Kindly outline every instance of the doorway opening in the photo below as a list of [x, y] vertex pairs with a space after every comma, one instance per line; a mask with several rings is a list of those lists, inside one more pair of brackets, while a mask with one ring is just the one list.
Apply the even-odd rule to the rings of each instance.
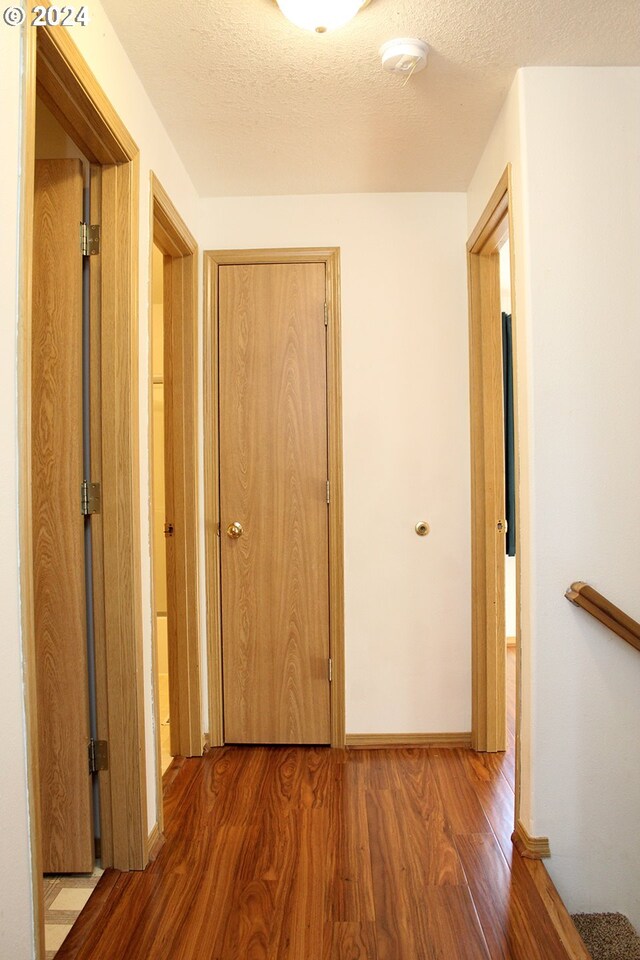
[[513, 318], [511, 288], [511, 266], [510, 245], [508, 237], [499, 249], [501, 323], [502, 342], [503, 406], [505, 509], [505, 613], [505, 639], [507, 651], [506, 671], [507, 733], [507, 749], [515, 753], [515, 712], [517, 677], [516, 638], [517, 634], [516, 565], [517, 535], [515, 510], [516, 500], [515, 475], [516, 466], [515, 433], [513, 330]]
[[[147, 813], [141, 665], [140, 556], [137, 509], [137, 387], [133, 350], [137, 327], [137, 149], [67, 32], [48, 27], [24, 28], [24, 75], [21, 197], [19, 371], [21, 590], [35, 937], [37, 958], [45, 957], [43, 873], [92, 873], [96, 861], [125, 870], [143, 868], [147, 861]], [[90, 222], [85, 220], [86, 199], [90, 201]]]
[[[516, 685], [507, 697], [507, 675], [513, 675], [519, 655], [520, 574], [517, 542], [519, 535], [519, 501], [516, 351], [515, 337], [514, 254], [511, 208], [510, 166], [503, 175], [468, 242], [472, 496], [472, 747], [478, 751], [505, 752], [510, 738], [515, 751], [515, 804], [517, 813], [519, 798], [518, 690]], [[511, 723], [507, 725], [507, 703], [511, 703]], [[507, 654], [509, 637], [513, 653]]]
[[159, 708], [159, 729], [162, 775], [166, 772], [174, 755], [171, 748], [168, 633], [167, 612], [167, 566], [165, 538], [173, 532], [166, 519], [164, 419], [165, 415], [164, 378], [164, 257], [159, 247], [154, 242], [152, 257], [152, 321], [151, 340], [152, 362], [152, 449], [153, 555], [154, 606], [153, 612], [156, 634], [157, 681], [157, 696]]
[[[44, 873], [45, 949], [52, 956], [69, 933], [74, 920], [90, 897], [101, 874], [101, 818], [98, 763], [87, 766], [86, 744], [98, 745], [93, 582], [92, 513], [81, 515], [77, 502], [82, 479], [91, 478], [91, 355], [90, 264], [78, 245], [78, 223], [91, 224], [90, 163], [39, 97], [36, 104], [35, 144], [32, 345], [32, 463], [34, 474], [32, 502], [38, 754], [41, 789], [42, 867]], [[91, 510], [99, 509], [95, 492]]]
[[153, 583], [154, 722], [156, 727], [158, 828], [163, 830], [163, 803], [162, 776], [175, 756], [201, 756], [208, 739], [202, 731], [198, 589], [198, 510], [197, 395], [198, 373], [197, 300], [197, 244], [157, 178], [151, 174], [150, 315], [150, 461], [152, 465], [150, 498]]

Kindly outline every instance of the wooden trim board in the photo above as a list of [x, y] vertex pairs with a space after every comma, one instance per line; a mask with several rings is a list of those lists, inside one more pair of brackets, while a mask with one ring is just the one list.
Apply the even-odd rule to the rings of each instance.
[[[198, 248], [195, 240], [155, 174], [150, 174], [150, 271], [153, 263], [153, 243], [164, 253], [165, 344], [171, 347], [165, 355], [165, 381], [172, 393], [171, 413], [165, 435], [165, 443], [173, 453], [166, 462], [171, 474], [167, 484], [171, 502], [167, 505], [175, 530], [172, 546], [175, 562], [166, 568], [172, 580], [170, 595], [176, 598], [171, 609], [176, 622], [169, 635], [171, 735], [173, 755], [200, 756], [202, 752], [198, 573], [198, 415], [197, 404], [198, 380], [197, 279]], [[163, 824], [163, 798], [159, 736], [156, 740], [156, 780], [158, 819], [161, 831]], [[153, 388], [150, 350], [149, 359], [149, 456], [153, 463]], [[155, 549], [153, 481], [150, 473], [150, 518], [153, 558]], [[153, 617], [153, 667], [154, 685], [157, 691], [157, 625]], [[160, 730], [159, 697], [154, 696], [155, 729]], [[153, 302], [149, 300], [149, 341], [152, 336]]]
[[160, 828], [158, 823], [156, 823], [148, 837], [147, 842], [147, 855], [149, 862], [155, 861], [165, 841], [165, 838]]
[[526, 869], [532, 878], [545, 910], [565, 949], [568, 960], [591, 960], [591, 955], [586, 948], [564, 903], [558, 893], [544, 865], [541, 860], [525, 858], [524, 863]]
[[471, 746], [471, 732], [451, 733], [439, 733], [375, 734], [346, 734], [346, 746], [352, 748], [370, 749], [379, 748], [418, 747], [438, 747], [449, 748], [458, 747], [467, 748]]
[[31, 354], [32, 332], [32, 263], [34, 208], [36, 77], [36, 33], [32, 30], [24, 33], [22, 99], [24, 106], [21, 147], [20, 209], [21, 215], [19, 246], [18, 412], [19, 450], [19, 521], [22, 664], [25, 698], [28, 804], [31, 838], [31, 881], [35, 951], [37, 960], [45, 957], [44, 922], [44, 902], [42, 878], [41, 821], [41, 802], [38, 751], [38, 733], [35, 630], [35, 605], [33, 575], [33, 539], [32, 516], [30, 508], [32, 476]]
[[103, 236], [102, 253], [91, 261], [92, 279], [102, 283], [101, 297], [92, 291], [92, 308], [100, 310], [96, 324], [100, 335], [92, 341], [96, 375], [100, 381], [97, 447], [92, 448], [95, 469], [103, 481], [103, 512], [95, 517], [94, 574], [99, 580], [96, 592], [97, 605], [96, 656], [99, 737], [110, 741], [110, 769], [99, 774], [103, 863], [125, 869], [141, 868], [147, 863], [145, 746], [142, 676], [142, 622], [140, 571], [137, 376], [138, 326], [138, 150], [65, 29], [26, 27], [23, 32], [24, 85], [23, 96], [21, 225], [20, 240], [19, 367], [21, 602], [25, 687], [34, 916], [37, 956], [44, 956], [41, 870], [34, 643], [33, 637], [32, 520], [28, 506], [31, 477], [31, 260], [33, 236], [33, 177], [37, 91], [77, 145], [87, 153], [91, 163], [91, 196], [98, 204]]
[[[518, 418], [517, 343], [515, 257], [512, 205], [511, 168], [509, 164], [505, 170], [467, 244], [469, 287], [471, 452], [472, 470], [472, 743], [475, 750], [495, 752], [506, 748], [506, 648], [503, 623], [499, 617], [496, 631], [496, 610], [504, 610], [504, 589], [503, 538], [496, 535], [496, 523], [504, 514], [503, 482], [502, 353], [497, 321], [500, 315], [498, 250], [509, 238], [512, 299], [516, 448], [519, 440]], [[514, 640], [517, 652], [516, 811], [520, 803], [520, 752], [519, 745], [521, 656], [518, 625]], [[521, 579], [521, 547], [519, 543], [516, 558], [516, 601], [518, 624], [520, 616]], [[520, 462], [516, 455], [516, 523], [520, 532]]]
[[[38, 55], [37, 92], [88, 159], [93, 163], [110, 164], [126, 164], [138, 154], [138, 148], [110, 102], [80, 54], [68, 30], [50, 27], [29, 27], [26, 32], [32, 37], [27, 41], [35, 43], [36, 30], [38, 35]], [[44, 0], [42, 6], [51, 7], [51, 0]]]
[[213, 748], [224, 744], [221, 637], [220, 540], [218, 535], [219, 515], [219, 423], [217, 383], [214, 383], [214, 373], [218, 367], [217, 280], [218, 265], [204, 252], [204, 308], [203, 390], [204, 398], [204, 480], [205, 496], [206, 606], [210, 744]]
[[500, 319], [500, 286], [498, 248], [503, 232], [502, 223], [507, 214], [504, 202], [508, 181], [503, 177], [468, 244], [472, 501], [472, 588], [473, 606], [472, 629], [472, 731], [474, 748], [483, 751], [503, 751], [506, 747], [506, 655], [504, 639], [504, 563], [498, 561], [503, 538], [497, 532], [497, 524], [504, 514], [504, 453], [502, 391], [502, 356]]
[[520, 820], [518, 820], [514, 831], [512, 835], [512, 841], [521, 856], [526, 859], [531, 859], [540, 860], [551, 856], [550, 843], [548, 837], [532, 837], [528, 832]]
[[223, 725], [220, 596], [220, 548], [218, 535], [219, 512], [218, 398], [213, 375], [218, 366], [218, 269], [220, 265], [274, 263], [324, 263], [326, 270], [326, 294], [328, 309], [327, 351], [328, 417], [328, 453], [331, 502], [329, 513], [330, 599], [330, 654], [333, 665], [333, 681], [331, 685], [331, 746], [342, 747], [345, 743], [344, 633], [344, 561], [343, 528], [341, 346], [340, 262], [339, 248], [294, 248], [258, 250], [204, 251], [204, 411], [205, 535], [206, 541], [207, 619], [209, 665], [210, 734], [212, 747], [224, 743]]

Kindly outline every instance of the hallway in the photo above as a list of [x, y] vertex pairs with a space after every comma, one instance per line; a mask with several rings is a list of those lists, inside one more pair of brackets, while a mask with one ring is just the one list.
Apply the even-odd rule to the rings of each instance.
[[176, 760], [165, 782], [166, 841], [154, 863], [142, 874], [107, 871], [90, 903], [58, 955], [58, 960], [358, 960], [552, 960], [568, 957], [546, 913], [534, 879], [541, 864], [522, 860], [512, 852], [513, 750], [504, 755], [478, 755], [465, 750], [423, 749], [365, 750], [224, 747], [196, 760]]

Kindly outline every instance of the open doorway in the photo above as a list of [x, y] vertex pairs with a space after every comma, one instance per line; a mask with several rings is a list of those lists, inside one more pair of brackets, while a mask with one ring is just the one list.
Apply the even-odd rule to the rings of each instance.
[[35, 939], [37, 958], [45, 957], [45, 909], [62, 892], [45, 895], [43, 874], [80, 875], [84, 887], [97, 862], [123, 870], [140, 869], [147, 863], [147, 816], [141, 661], [140, 552], [137, 517], [137, 380], [132, 351], [137, 323], [137, 148], [67, 33], [47, 26], [24, 29], [25, 75], [21, 193], [19, 370], [21, 595]]
[[519, 459], [517, 453], [517, 385], [515, 351], [514, 259], [510, 167], [507, 167], [468, 242], [472, 496], [472, 746], [478, 751], [511, 753], [516, 814], [518, 806], [518, 694], [515, 673], [518, 656], [519, 562], [517, 556]]
[[154, 614], [156, 644], [157, 680], [157, 697], [159, 709], [159, 730], [161, 765], [162, 775], [167, 771], [172, 759], [170, 713], [167, 581], [167, 557], [165, 538], [173, 533], [166, 511], [165, 479], [165, 408], [164, 357], [164, 255], [154, 242], [152, 257], [152, 323], [151, 340], [152, 362], [152, 463], [153, 545]]
[[[472, 501], [472, 745], [477, 751], [502, 752], [507, 747], [506, 654], [506, 544], [508, 531], [505, 438], [505, 363], [501, 293], [500, 251], [509, 240], [509, 267], [513, 262], [513, 241], [510, 235], [510, 172], [507, 168], [468, 242], [471, 435]], [[515, 476], [514, 493], [517, 508], [517, 480]], [[513, 463], [517, 468], [517, 457], [514, 452]], [[514, 316], [514, 305], [511, 301], [510, 308]]]
[[150, 298], [149, 330], [150, 344], [150, 453], [151, 463], [150, 490], [153, 591], [154, 720], [156, 731], [158, 832], [163, 833], [163, 776], [175, 756], [200, 756], [208, 740], [202, 729], [198, 588], [197, 391], [198, 377], [197, 294], [197, 243], [157, 178], [151, 174]]
[[101, 874], [101, 821], [99, 771], [106, 763], [106, 751], [98, 736], [94, 620], [92, 519], [100, 508], [97, 488], [85, 486], [92, 476], [91, 437], [91, 325], [89, 260], [79, 241], [79, 223], [91, 224], [90, 163], [39, 97], [36, 106], [35, 146], [32, 347], [32, 503], [36, 681], [45, 920], [45, 948], [47, 957], [53, 956], [71, 930], [73, 922], [91, 896]]
[[511, 169], [508, 165], [467, 243], [469, 298], [472, 505], [472, 745], [475, 750], [505, 754], [501, 763], [506, 762], [514, 795], [514, 843], [524, 856], [537, 860], [549, 855], [548, 839], [529, 835], [520, 821], [521, 746], [520, 741], [522, 641], [520, 628], [522, 535], [521, 526], [517, 356], [518, 352], [515, 292], [515, 261], [511, 177]]
[[504, 555], [505, 569], [505, 629], [506, 655], [507, 748], [515, 754], [515, 727], [516, 679], [517, 660], [516, 654], [517, 618], [516, 585], [516, 551], [517, 547], [516, 514], [516, 489], [515, 484], [516, 466], [514, 388], [513, 319], [511, 288], [511, 270], [510, 243], [508, 237], [499, 250], [501, 323], [502, 344], [504, 453], [505, 547]]

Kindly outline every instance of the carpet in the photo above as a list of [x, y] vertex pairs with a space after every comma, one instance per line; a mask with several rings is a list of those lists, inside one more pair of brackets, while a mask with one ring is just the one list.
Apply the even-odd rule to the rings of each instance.
[[621, 914], [615, 913], [599, 913], [597, 914], [574, 914], [572, 918], [578, 931], [591, 955], [594, 960], [640, 960], [640, 938], [627, 918]]

